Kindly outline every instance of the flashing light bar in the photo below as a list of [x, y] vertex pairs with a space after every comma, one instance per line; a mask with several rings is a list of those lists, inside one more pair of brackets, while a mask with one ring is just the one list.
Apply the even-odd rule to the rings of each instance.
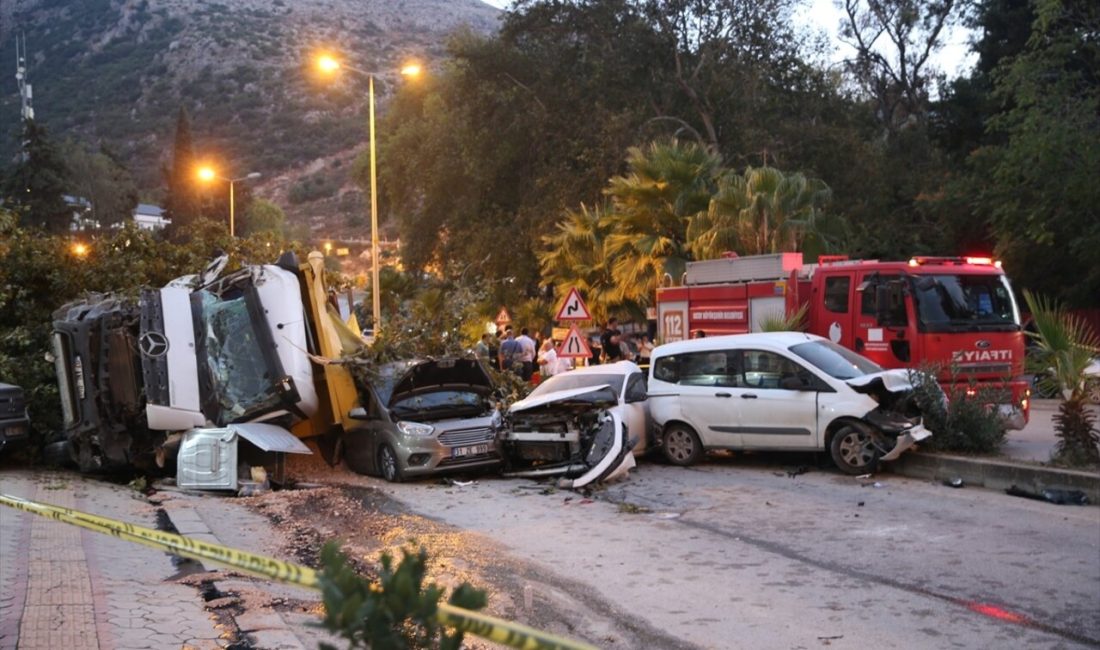
[[914, 256], [908, 262], [909, 267], [915, 267], [927, 264], [936, 264], [953, 265], [966, 264], [984, 266], [993, 266], [996, 268], [1002, 268], [1002, 264], [1000, 260], [995, 260], [990, 257], [978, 257], [974, 256], [960, 257], [946, 257]]

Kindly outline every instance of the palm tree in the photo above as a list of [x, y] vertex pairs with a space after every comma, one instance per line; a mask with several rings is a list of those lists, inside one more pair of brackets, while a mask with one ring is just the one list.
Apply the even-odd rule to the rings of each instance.
[[720, 170], [721, 158], [701, 145], [673, 140], [655, 142], [644, 148], [630, 148], [628, 158], [629, 174], [611, 179], [605, 193], [612, 201], [613, 232], [606, 239], [606, 258], [611, 261], [615, 302], [649, 305], [659, 281], [666, 274], [679, 279], [691, 257], [687, 234], [688, 223], [693, 217], [707, 208]]
[[606, 240], [612, 229], [612, 223], [608, 216], [608, 206], [590, 208], [582, 204], [579, 210], [567, 210], [564, 219], [557, 224], [554, 232], [542, 238], [543, 249], [537, 253], [542, 276], [546, 282], [558, 288], [558, 293], [563, 295], [566, 288], [575, 288], [583, 295], [593, 317], [598, 322], [604, 322], [610, 314], [637, 311], [637, 304], [620, 302], [614, 297], [615, 285], [606, 251]]
[[1100, 337], [1081, 319], [1072, 315], [1055, 303], [1025, 290], [1024, 296], [1032, 315], [1037, 331], [1032, 336], [1037, 342], [1037, 352], [1028, 358], [1029, 371], [1045, 375], [1043, 381], [1060, 392], [1064, 398], [1054, 419], [1059, 442], [1055, 451], [1055, 459], [1069, 465], [1100, 463], [1100, 434], [1097, 430], [1095, 415], [1088, 409], [1085, 370], [1100, 349]]
[[831, 199], [831, 191], [822, 180], [808, 178], [800, 173], [786, 173], [771, 167], [749, 168], [741, 175], [730, 173], [719, 179], [718, 190], [705, 212], [694, 218], [688, 230], [692, 251], [697, 259], [715, 258], [725, 251], [734, 250], [741, 254], [751, 255], [801, 250], [806, 237], [815, 232], [820, 210]]

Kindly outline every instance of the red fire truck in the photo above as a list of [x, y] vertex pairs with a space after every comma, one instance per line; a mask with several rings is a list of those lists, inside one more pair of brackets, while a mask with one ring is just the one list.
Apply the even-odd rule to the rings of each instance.
[[822, 256], [816, 264], [804, 264], [801, 252], [742, 257], [730, 254], [720, 259], [689, 263], [681, 285], [657, 290], [658, 337], [663, 343], [684, 339], [701, 330], [707, 336], [760, 331], [766, 319], [790, 316], [806, 305], [806, 329], [862, 354], [886, 368], [934, 366], [942, 368], [941, 383], [955, 382], [1003, 390], [1007, 402], [996, 405], [1010, 429], [1023, 428], [1029, 415], [1029, 389], [1023, 375], [1025, 341], [1019, 310], [1009, 283], [999, 263], [988, 258], [915, 257], [905, 262], [850, 260], [845, 256]]

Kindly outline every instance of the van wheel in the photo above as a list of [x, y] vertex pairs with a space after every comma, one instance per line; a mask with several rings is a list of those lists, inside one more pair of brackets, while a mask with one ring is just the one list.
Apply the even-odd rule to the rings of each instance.
[[382, 445], [379, 451], [379, 467], [382, 477], [389, 482], [400, 482], [403, 478], [395, 452], [389, 445]]
[[850, 475], [857, 475], [874, 472], [877, 468], [880, 455], [879, 451], [874, 445], [872, 432], [864, 425], [852, 422], [844, 425], [834, 435], [830, 443], [830, 454], [837, 467], [843, 472]]
[[696, 463], [701, 457], [703, 452], [702, 445], [696, 432], [686, 425], [674, 424], [665, 429], [662, 440], [662, 450], [667, 460], [674, 465], [687, 466]]

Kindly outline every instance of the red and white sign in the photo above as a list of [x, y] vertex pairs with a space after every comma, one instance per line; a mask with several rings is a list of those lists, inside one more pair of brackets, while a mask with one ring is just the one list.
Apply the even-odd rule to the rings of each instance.
[[507, 308], [502, 307], [500, 311], [496, 317], [495, 322], [498, 326], [504, 325], [513, 322], [509, 314], [506, 309]]
[[576, 288], [572, 288], [554, 319], [559, 321], [570, 320], [591, 320], [591, 316], [579, 292]]
[[592, 355], [591, 349], [587, 341], [574, 324], [556, 352], [559, 357], [578, 358], [590, 358]]

